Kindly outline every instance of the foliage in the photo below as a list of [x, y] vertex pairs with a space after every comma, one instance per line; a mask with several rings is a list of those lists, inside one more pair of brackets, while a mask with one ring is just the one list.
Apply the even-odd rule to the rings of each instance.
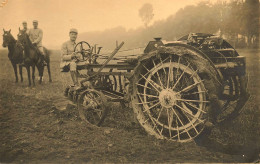
[[153, 11], [153, 6], [151, 4], [147, 3], [143, 5], [139, 10], [139, 15], [140, 17], [144, 23], [145, 27], [147, 27], [149, 23], [150, 23], [154, 16]]
[[115, 46], [115, 40], [126, 41], [125, 48], [132, 48], [145, 46], [153, 37], [161, 37], [166, 40], [175, 40], [182, 36], [192, 32], [214, 33], [224, 37], [235, 47], [245, 47], [258, 46], [259, 34], [259, 0], [246, 0], [245, 2], [240, 0], [227, 1], [218, 1], [215, 3], [205, 2], [201, 2], [196, 5], [189, 5], [180, 9], [174, 14], [169, 16], [167, 19], [155, 21], [151, 26], [147, 26], [153, 17], [153, 10], [151, 4], [146, 4], [139, 10], [139, 14], [143, 21], [146, 27], [140, 27], [136, 29], [131, 29], [127, 30], [123, 27], [118, 27], [100, 32], [90, 32], [81, 34], [80, 39], [89, 41], [92, 44], [97, 43], [109, 49], [113, 49]]

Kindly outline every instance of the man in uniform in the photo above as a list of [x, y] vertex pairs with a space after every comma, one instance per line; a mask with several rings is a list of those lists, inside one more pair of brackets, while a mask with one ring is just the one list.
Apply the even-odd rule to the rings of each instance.
[[71, 77], [75, 87], [79, 87], [78, 79], [76, 69], [76, 59], [74, 58], [79, 58], [82, 56], [73, 51], [76, 45], [76, 41], [78, 32], [77, 29], [73, 28], [71, 28], [69, 34], [70, 40], [67, 41], [62, 44], [61, 51], [61, 60], [60, 67], [62, 72], [65, 72], [70, 71]]
[[38, 27], [38, 22], [39, 21], [35, 20], [33, 22], [33, 28], [29, 30], [29, 37], [33, 45], [37, 46], [37, 47], [40, 52], [41, 56], [41, 60], [44, 65], [46, 65], [46, 63], [44, 59], [45, 55], [45, 54], [42, 44], [43, 31], [39, 28]]
[[[29, 33], [29, 29], [27, 27], [27, 23], [28, 22], [24, 21], [22, 22], [23, 28], [22, 30], [26, 32], [28, 35]], [[26, 65], [24, 63], [25, 56], [24, 52], [25, 53], [23, 50], [23, 60], [21, 64], [22, 66]], [[19, 29], [20, 29], [20, 28], [19, 27]]]
[[29, 33], [29, 29], [27, 27], [27, 22], [25, 21], [22, 22], [23, 28], [23, 29], [28, 35]]

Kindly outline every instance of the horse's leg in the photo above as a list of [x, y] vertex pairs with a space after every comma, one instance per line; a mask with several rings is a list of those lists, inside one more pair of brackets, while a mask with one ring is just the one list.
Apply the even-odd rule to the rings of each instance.
[[19, 65], [19, 71], [21, 79], [21, 82], [23, 82], [22, 67], [23, 66]]
[[31, 82], [30, 71], [30, 66], [26, 66], [28, 76], [28, 80], [29, 84], [28, 86], [31, 86]]
[[17, 66], [13, 61], [12, 64], [14, 71], [16, 79], [15, 83], [16, 82], [17, 84], [18, 80], [17, 69]]
[[33, 86], [35, 86], [35, 65], [33, 65], [32, 68], [32, 76]]
[[39, 84], [43, 83], [42, 82], [42, 79], [43, 75], [44, 67], [43, 67], [39, 65], [37, 65], [37, 67], [39, 74]]
[[47, 65], [48, 72], [49, 78], [49, 82], [52, 82], [51, 74], [50, 67], [50, 62], [48, 62]]

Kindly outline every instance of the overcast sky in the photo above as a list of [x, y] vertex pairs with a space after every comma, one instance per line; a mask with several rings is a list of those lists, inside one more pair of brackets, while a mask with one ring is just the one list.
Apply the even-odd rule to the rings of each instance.
[[[0, 0], [0, 2], [7, 1], [7, 3], [4, 7], [0, 8], [0, 28], [12, 29], [12, 34], [16, 37], [18, 30], [18, 26], [22, 27], [22, 21], [27, 21], [29, 28], [32, 28], [32, 21], [35, 19], [39, 21], [39, 26], [43, 31], [44, 34], [43, 43], [46, 47], [53, 48], [59, 47], [64, 41], [68, 40], [68, 32], [70, 28], [74, 27], [78, 29], [79, 33], [82, 32], [102, 30], [119, 26], [125, 27], [128, 29], [143, 26], [143, 23], [138, 15], [138, 11], [142, 6], [143, 4], [148, 3], [152, 4], [154, 9], [154, 17], [153, 21], [164, 19], [173, 14], [179, 9], [190, 4], [195, 4], [202, 0]], [[0, 42], [2, 45], [2, 37]], [[3, 32], [1, 29], [1, 35]]]

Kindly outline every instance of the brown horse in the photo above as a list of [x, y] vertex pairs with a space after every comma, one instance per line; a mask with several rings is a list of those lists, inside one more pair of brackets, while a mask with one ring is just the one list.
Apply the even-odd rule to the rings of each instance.
[[[23, 57], [23, 49], [21, 44], [18, 44], [18, 43], [14, 38], [11, 33], [11, 30], [7, 31], [6, 32], [3, 28], [4, 33], [3, 36], [3, 42], [2, 46], [4, 47], [8, 47], [8, 57], [12, 64], [14, 70], [16, 81], [15, 80], [16, 84], [18, 81], [17, 68], [17, 64], [18, 64], [22, 63]], [[20, 64], [19, 66], [19, 70], [21, 81], [22, 83], [23, 81], [22, 71], [22, 67]]]
[[[29, 38], [28, 34], [24, 30], [20, 30], [20, 27], [19, 29], [18, 38], [18, 42], [19, 42], [23, 45], [24, 49], [24, 63], [27, 70], [29, 82], [29, 86], [31, 85], [30, 72], [30, 67], [32, 67], [32, 75], [33, 85], [35, 85], [35, 67], [39, 68], [38, 69], [40, 78], [39, 83], [41, 83], [44, 70], [44, 65], [42, 64], [43, 62], [41, 59], [40, 55], [41, 55], [37, 47], [33, 45]], [[50, 68], [50, 56], [49, 51], [45, 48], [44, 47], [45, 55], [46, 53], [44, 60], [46, 61], [47, 65], [48, 72], [49, 76], [49, 82], [52, 82]]]

